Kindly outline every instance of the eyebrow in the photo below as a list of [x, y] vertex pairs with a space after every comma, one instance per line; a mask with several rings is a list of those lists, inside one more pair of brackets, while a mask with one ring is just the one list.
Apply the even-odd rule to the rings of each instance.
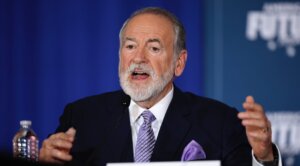
[[161, 41], [159, 39], [155, 38], [154, 39], [150, 39], [146, 42], [149, 43], [151, 43], [156, 42], [160, 44], [161, 44]]
[[[159, 39], [155, 38], [151, 39], [148, 39], [146, 43], [148, 44], [151, 43], [157, 43], [161, 45], [161, 41]], [[125, 37], [125, 38], [122, 43], [124, 43], [121, 45], [125, 44], [126, 41], [131, 41], [137, 43], [137, 40], [135, 38], [129, 37]]]
[[[161, 41], [159, 39], [155, 38], [151, 39], [149, 39], [148, 38], [147, 43], [152, 43], [156, 42], [160, 44], [161, 44]], [[125, 37], [125, 40], [124, 38], [123, 42], [127, 41], [131, 41], [136, 42], [138, 41], [134, 38], [129, 37]]]
[[127, 41], [131, 41], [136, 42], [136, 39], [135, 38], [125, 37], [125, 40], [124, 38], [123, 42]]

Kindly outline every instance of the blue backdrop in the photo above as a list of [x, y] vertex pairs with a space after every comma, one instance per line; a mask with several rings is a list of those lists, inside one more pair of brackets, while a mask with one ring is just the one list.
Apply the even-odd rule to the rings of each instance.
[[279, 0], [255, 0], [247, 1], [225, 0], [208, 0], [204, 2], [205, 14], [204, 44], [205, 86], [205, 95], [214, 98], [218, 99], [241, 110], [242, 110], [242, 103], [247, 95], [253, 95], [258, 102], [262, 103], [272, 124], [272, 132], [273, 140], [279, 147], [284, 158], [285, 166], [300, 165], [300, 101], [300, 51], [299, 47], [300, 43], [300, 0], [294, 0], [285, 1]]
[[185, 90], [192, 91], [198, 94], [203, 94], [203, 63], [202, 43], [203, 37], [202, 1], [187, 3], [183, 0], [174, 1], [148, 0], [109, 0], [105, 1], [95, 0], [86, 1], [82, 0], [0, 0], [0, 106], [0, 131], [1, 135], [0, 144], [1, 150], [11, 152], [13, 135], [19, 128], [19, 121], [23, 119], [32, 119], [33, 127], [41, 141], [58, 126], [58, 119], [67, 103], [83, 97], [113, 90], [119, 89], [118, 72], [118, 50], [119, 44], [118, 33], [125, 19], [136, 9], [148, 6], [161, 6], [175, 13], [183, 22], [187, 31], [189, 58], [187, 67], [182, 77], [176, 80], [178, 86]]
[[19, 128], [19, 121], [23, 119], [30, 119], [33, 123], [33, 127], [42, 142], [49, 133], [53, 132], [58, 124], [58, 119], [67, 103], [83, 97], [119, 89], [118, 72], [118, 34], [123, 22], [134, 10], [148, 6], [159, 6], [167, 9], [174, 13], [182, 20], [187, 32], [188, 63], [182, 76], [176, 80], [176, 84], [183, 90], [217, 99], [235, 107], [242, 111], [241, 105], [247, 95], [254, 95], [257, 101], [263, 104], [272, 123], [273, 137], [274, 142], [280, 147], [286, 166], [300, 165], [300, 143], [299, 139], [300, 133], [300, 72], [300, 4], [299, 0], [282, 1], [276, 0], [254, 0], [248, 1], [218, 0], [104, 0], [0, 0], [0, 140], [0, 150], [11, 154], [13, 136]]

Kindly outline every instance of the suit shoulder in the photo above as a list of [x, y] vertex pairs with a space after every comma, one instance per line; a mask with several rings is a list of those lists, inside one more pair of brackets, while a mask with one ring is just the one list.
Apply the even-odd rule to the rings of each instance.
[[185, 95], [192, 101], [203, 103], [205, 103], [209, 105], [214, 105], [220, 107], [233, 107], [231, 106], [230, 106], [227, 104], [219, 100], [211, 98], [204, 96], [200, 96], [190, 92], [184, 92]]
[[116, 113], [117, 112], [122, 109], [124, 105], [122, 101], [127, 100], [126, 94], [122, 92], [124, 91], [119, 90], [117, 91], [107, 92], [102, 94], [87, 96], [69, 103], [67, 104], [66, 105], [63, 113], [60, 117], [60, 122], [61, 124], [59, 128], [59, 131], [64, 131], [71, 126], [80, 126], [80, 122], [81, 123], [85, 124], [94, 122], [96, 124], [100, 122], [101, 121], [105, 121], [106, 118], [112, 114]]
[[108, 100], [110, 104], [111, 103], [115, 101], [119, 101], [120, 100], [126, 96], [121, 90], [116, 90], [116, 91], [101, 93], [103, 94], [92, 95], [81, 98], [71, 102], [71, 103], [68, 104], [77, 105], [96, 103], [107, 103]]

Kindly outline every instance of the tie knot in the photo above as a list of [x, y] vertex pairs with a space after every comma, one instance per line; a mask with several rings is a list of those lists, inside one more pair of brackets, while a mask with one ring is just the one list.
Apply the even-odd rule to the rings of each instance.
[[155, 117], [149, 110], [145, 110], [141, 115], [144, 119], [145, 124], [149, 124], [155, 120], [156, 118]]

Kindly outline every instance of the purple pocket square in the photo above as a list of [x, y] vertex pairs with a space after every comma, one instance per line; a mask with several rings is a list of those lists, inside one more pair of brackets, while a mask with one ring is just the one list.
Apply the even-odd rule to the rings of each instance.
[[204, 159], [206, 158], [206, 155], [203, 149], [200, 144], [199, 145], [196, 141], [192, 140], [184, 149], [181, 159], [181, 161], [188, 161]]

